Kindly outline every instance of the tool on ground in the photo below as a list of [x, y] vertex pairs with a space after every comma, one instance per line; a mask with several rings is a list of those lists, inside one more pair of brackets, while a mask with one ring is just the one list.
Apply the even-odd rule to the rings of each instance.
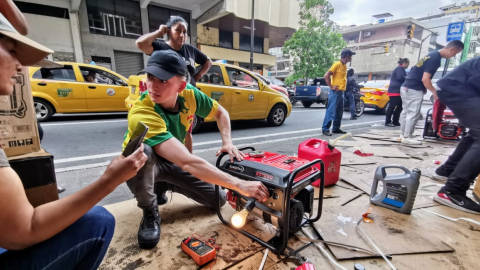
[[260, 265], [259, 270], [263, 270], [266, 260], [268, 256], [268, 251], [269, 253], [268, 247], [265, 251], [265, 253], [263, 257], [262, 261]]
[[458, 120], [450, 110], [446, 109], [446, 107], [437, 100], [434, 103], [433, 109], [429, 109], [425, 118], [424, 132], [423, 135], [424, 138], [441, 138], [447, 140], [457, 140], [460, 136], [465, 134], [465, 128], [459, 124]]
[[[308, 160], [312, 160], [319, 159], [323, 161], [325, 165], [325, 186], [333, 185], [338, 182], [339, 178], [341, 161], [341, 153], [335, 146], [336, 141], [333, 141], [331, 145], [328, 141], [323, 140], [312, 138], [314, 139], [309, 139], [301, 143], [298, 148], [298, 157], [304, 159]], [[318, 187], [320, 183], [317, 181], [312, 184], [313, 186]], [[348, 135], [346, 134], [340, 137]]]
[[190, 237], [186, 238], [182, 240], [181, 245], [181, 249], [195, 261], [198, 265], [202, 266], [216, 259], [217, 253], [219, 247], [215, 245], [215, 240], [211, 238], [211, 239], [206, 240], [201, 236], [197, 234], [194, 234]]
[[462, 220], [479, 225], [480, 225], [480, 222], [469, 218], [453, 218], [446, 216], [430, 211], [426, 209], [421, 209], [430, 213], [446, 219], [456, 222], [460, 220]]
[[[251, 147], [240, 149], [242, 151], [249, 150], [255, 152], [254, 157], [248, 154], [242, 161], [228, 159], [221, 165], [222, 159], [229, 154], [223, 153], [217, 158], [216, 166], [224, 172], [248, 181], [261, 181], [269, 191], [269, 197], [266, 202], [253, 201], [237, 192], [229, 190], [226, 197], [228, 203], [240, 213], [234, 215], [232, 222], [227, 221], [223, 216], [220, 210], [220, 187], [216, 185], [216, 194], [218, 202], [217, 214], [222, 222], [276, 253], [281, 253], [287, 247], [289, 235], [299, 230], [304, 224], [319, 221], [322, 211], [324, 175], [324, 163], [320, 160], [309, 161], [304, 159], [275, 153], [265, 152], [261, 155]], [[266, 223], [272, 224], [276, 232], [274, 237], [267, 242], [241, 228], [248, 214], [256, 216]], [[319, 179], [321, 180], [320, 198], [317, 202], [316, 214], [314, 217], [314, 191], [310, 184]]]
[[361, 232], [361, 236], [366, 240], [368, 244], [376, 250], [382, 257], [385, 260], [392, 270], [396, 270], [395, 266], [390, 262], [386, 256], [380, 249], [373, 241], [364, 231], [360, 226], [360, 224], [363, 219], [363, 217], [360, 219], [359, 219], [356, 225], [357, 230]]
[[[337, 261], [331, 257], [331, 255], [317, 242], [315, 242], [314, 245], [316, 245], [327, 259], [335, 266], [343, 270], [348, 270], [345, 267], [337, 263]], [[316, 239], [310, 231], [305, 228], [302, 228], [302, 232], [309, 238], [312, 240], [316, 240]], [[317, 234], [316, 229], [314, 229]]]
[[[384, 165], [377, 167], [375, 174], [370, 197], [370, 203], [377, 205], [405, 214], [410, 214], [413, 208], [420, 181], [421, 171], [415, 167], [411, 172], [403, 166], [395, 165]], [[395, 169], [399, 169], [404, 171], [404, 173], [398, 174], [391, 174], [387, 175], [386, 169]], [[383, 183], [383, 190], [380, 195], [377, 192], [378, 183], [379, 181]]]

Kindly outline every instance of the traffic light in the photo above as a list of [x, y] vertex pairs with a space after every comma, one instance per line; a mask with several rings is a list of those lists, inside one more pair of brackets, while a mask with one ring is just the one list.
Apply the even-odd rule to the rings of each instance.
[[385, 43], [384, 48], [384, 53], [389, 53], [390, 44], [389, 43]]
[[408, 39], [412, 39], [414, 34], [415, 24], [412, 24], [407, 27], [407, 33], [406, 31], [407, 37]]

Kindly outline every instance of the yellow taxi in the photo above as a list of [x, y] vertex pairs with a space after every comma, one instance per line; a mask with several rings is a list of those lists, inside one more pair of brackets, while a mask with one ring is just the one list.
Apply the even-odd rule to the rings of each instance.
[[67, 62], [59, 62], [64, 66], [59, 68], [41, 68], [37, 67], [29, 68], [29, 75], [31, 79], [31, 87], [38, 121], [47, 121], [56, 113], [74, 113], [97, 112], [114, 112], [127, 111], [124, 104], [125, 97], [128, 97], [129, 91], [128, 80], [124, 77], [102, 66]]
[[[283, 124], [286, 118], [290, 115], [292, 107], [288, 98], [270, 87], [253, 73], [245, 69], [232, 65], [220, 63], [213, 63], [211, 67], [208, 71], [197, 83], [197, 88], [210, 97], [218, 101], [229, 113], [231, 120], [243, 120], [266, 119], [270, 125], [279, 126]], [[131, 87], [130, 95], [125, 100], [125, 106], [130, 110], [137, 98], [147, 90], [146, 83], [146, 75], [139, 76], [130, 76], [128, 82]], [[216, 119], [203, 119], [196, 117], [193, 124], [192, 131], [195, 132], [199, 130], [203, 122], [212, 122]], [[197, 67], [197, 71], [201, 68], [202, 67]]]
[[360, 90], [360, 92], [365, 95], [360, 98], [365, 104], [365, 108], [372, 108], [376, 110], [381, 113], [385, 113], [386, 109], [388, 108], [389, 102], [389, 97], [387, 94], [388, 90], [389, 82], [388, 80], [378, 80], [374, 81], [368, 81], [362, 85], [365, 87]]

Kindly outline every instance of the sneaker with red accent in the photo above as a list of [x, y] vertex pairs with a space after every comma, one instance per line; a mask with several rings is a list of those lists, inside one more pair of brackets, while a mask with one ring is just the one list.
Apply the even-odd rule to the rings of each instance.
[[439, 192], [435, 195], [433, 199], [437, 202], [446, 206], [462, 211], [473, 214], [480, 214], [480, 205], [478, 204], [468, 197], [464, 195], [453, 194], [447, 191], [446, 191], [445, 187], [442, 187]]

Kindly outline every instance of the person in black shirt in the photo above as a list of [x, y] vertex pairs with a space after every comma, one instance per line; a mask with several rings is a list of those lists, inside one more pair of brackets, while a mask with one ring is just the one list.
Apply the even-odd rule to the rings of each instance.
[[430, 90], [435, 100], [437, 99], [436, 91], [432, 84], [431, 80], [439, 67], [440, 67], [442, 58], [451, 58], [463, 50], [464, 46], [462, 42], [457, 40], [448, 43], [445, 47], [438, 51], [435, 51], [422, 58], [411, 70], [407, 76], [400, 90], [403, 108], [401, 115], [401, 132], [400, 136], [403, 144], [421, 144], [421, 141], [415, 140], [413, 135], [414, 129], [421, 116], [421, 107], [423, 99], [423, 95], [426, 93], [426, 89]]
[[[153, 51], [162, 50], [173, 50], [183, 57], [187, 65], [188, 71], [190, 75], [190, 83], [195, 86], [197, 81], [208, 71], [212, 64], [211, 59], [195, 47], [189, 44], [186, 44], [188, 23], [181, 17], [179, 16], [171, 16], [166, 25], [161, 25], [157, 31], [144, 35], [137, 39], [136, 44], [139, 49], [147, 55], [151, 55]], [[169, 37], [167, 42], [155, 40], [164, 36], [166, 33]], [[202, 67], [199, 72], [195, 75], [195, 63], [201, 65]]]
[[434, 197], [435, 201], [450, 207], [473, 214], [480, 214], [480, 205], [471, 200], [466, 194], [471, 184], [480, 173], [480, 81], [480, 57], [476, 57], [463, 63], [438, 81], [436, 88], [439, 101], [448, 107], [458, 119], [460, 123], [468, 129], [467, 135], [463, 137], [453, 153], [444, 164], [433, 173], [432, 178], [441, 181], [446, 181], [446, 183]]
[[[386, 112], [385, 126], [393, 127], [402, 125], [399, 122], [400, 114], [402, 111], [402, 100], [400, 94], [400, 88], [405, 80], [407, 75], [405, 70], [409, 67], [409, 58], [400, 58], [398, 62], [399, 65], [395, 68], [391, 75], [390, 81], [388, 89], [389, 102], [389, 106]], [[391, 118], [393, 114], [393, 119]]]
[[344, 99], [347, 100], [348, 105], [351, 113], [351, 117], [350, 120], [357, 120], [356, 114], [355, 105], [354, 93], [359, 91], [356, 89], [360, 89], [362, 86], [357, 84], [355, 79], [354, 76], [354, 70], [355, 69], [351, 68], [347, 70], [347, 85], [346, 90], [344, 93]]

